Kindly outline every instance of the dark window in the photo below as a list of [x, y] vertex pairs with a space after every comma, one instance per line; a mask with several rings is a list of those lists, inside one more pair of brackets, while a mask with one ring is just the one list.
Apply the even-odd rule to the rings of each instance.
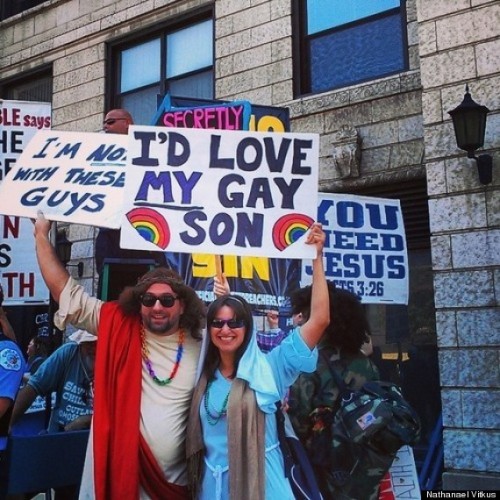
[[434, 299], [430, 242], [430, 236], [428, 202], [425, 179], [401, 183], [397, 186], [385, 186], [371, 187], [355, 191], [360, 195], [396, 199], [400, 200], [406, 235], [409, 261], [409, 305], [369, 306], [369, 309], [384, 311], [384, 318], [382, 331], [386, 343], [403, 343], [409, 341], [410, 335], [422, 329], [433, 332], [433, 341], [437, 341], [435, 334], [435, 322]]
[[404, 6], [405, 0], [296, 0], [297, 26], [299, 34], [299, 42], [296, 61], [296, 94], [301, 95], [311, 93], [317, 93], [382, 77], [407, 69], [406, 16]]
[[423, 428], [421, 438], [414, 451], [419, 461], [425, 454], [432, 430], [441, 412], [433, 279], [431, 253], [427, 185], [425, 178], [396, 184], [358, 189], [356, 194], [375, 197], [400, 199], [408, 248], [409, 270], [409, 300], [407, 305], [394, 305], [372, 304], [365, 306], [368, 314], [373, 336], [374, 351], [373, 358], [379, 368], [383, 379], [391, 380], [401, 385], [405, 396], [414, 407], [421, 419]]
[[157, 265], [154, 259], [121, 259], [105, 259], [100, 283], [99, 298], [105, 301], [113, 300], [117, 300], [120, 294], [126, 286], [129, 286], [137, 282], [138, 278]]
[[212, 99], [214, 95], [214, 75], [213, 71], [214, 51], [213, 19], [206, 14], [179, 24], [171, 24], [151, 33], [111, 46], [112, 73], [111, 78], [111, 108], [122, 107], [130, 111], [136, 123], [150, 124], [158, 107], [158, 96], [162, 96], [169, 92], [173, 95], [179, 96]]
[[407, 244], [409, 251], [423, 249], [430, 250], [430, 238], [428, 200], [426, 178], [412, 181], [399, 183], [397, 186], [390, 186], [385, 185], [377, 186], [372, 186], [356, 190], [356, 194], [360, 195], [394, 199], [400, 200], [405, 228]]
[[0, 3], [0, 21], [8, 18], [25, 11], [42, 3], [47, 0], [2, 0]]
[[29, 74], [24, 76], [19, 76], [14, 79], [9, 80], [4, 83], [0, 84], [0, 94], [7, 100], [33, 101], [46, 102], [52, 102], [52, 69]]

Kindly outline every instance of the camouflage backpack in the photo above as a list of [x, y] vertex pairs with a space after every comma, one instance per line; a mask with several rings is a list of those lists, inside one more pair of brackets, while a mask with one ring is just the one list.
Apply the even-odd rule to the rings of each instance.
[[342, 378], [333, 367], [329, 365], [332, 375], [340, 390], [338, 399], [334, 408], [333, 421], [331, 425], [331, 443], [328, 460], [328, 476], [329, 490], [336, 492], [335, 498], [347, 498], [368, 500], [378, 497], [378, 485], [390, 467], [397, 452], [402, 445], [415, 445], [420, 433], [420, 424], [418, 416], [402, 396], [400, 388], [396, 385], [388, 382], [376, 381], [366, 382], [359, 391], [349, 389]]

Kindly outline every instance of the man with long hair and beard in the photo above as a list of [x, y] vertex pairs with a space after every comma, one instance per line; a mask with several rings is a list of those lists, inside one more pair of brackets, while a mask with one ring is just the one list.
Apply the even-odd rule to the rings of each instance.
[[160, 267], [153, 269], [140, 278], [135, 286], [126, 287], [116, 302], [104, 302], [91, 296], [73, 280], [58, 258], [49, 238], [51, 223], [40, 214], [36, 221], [34, 230], [37, 256], [42, 275], [54, 299], [60, 305], [53, 322], [62, 329], [69, 324], [98, 336], [95, 372], [94, 414], [79, 498], [114, 499], [156, 498], [183, 499], [188, 498], [185, 456], [185, 430], [201, 349], [201, 332], [204, 325], [204, 305], [193, 289], [187, 286], [176, 272]]

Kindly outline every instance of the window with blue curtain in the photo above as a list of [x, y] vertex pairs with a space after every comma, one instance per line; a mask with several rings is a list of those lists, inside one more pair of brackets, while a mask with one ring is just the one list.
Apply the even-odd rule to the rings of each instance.
[[296, 0], [296, 14], [299, 18], [297, 26], [300, 26], [297, 80], [296, 91], [298, 95], [317, 93], [375, 79], [406, 70], [408, 66], [407, 47], [405, 0]]
[[113, 70], [111, 77], [112, 84], [111, 108], [122, 107], [130, 111], [136, 124], [150, 124], [157, 109], [159, 96], [163, 96], [168, 92], [175, 96], [210, 99], [214, 97], [214, 45], [213, 22], [212, 17], [189, 22], [184, 21], [181, 25], [170, 25], [155, 32], [140, 36], [131, 41], [113, 46], [112, 50]]

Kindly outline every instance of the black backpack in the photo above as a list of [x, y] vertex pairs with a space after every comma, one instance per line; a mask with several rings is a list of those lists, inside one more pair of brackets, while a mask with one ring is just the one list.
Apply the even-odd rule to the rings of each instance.
[[339, 395], [334, 405], [331, 417], [329, 456], [325, 457], [327, 461], [327, 475], [330, 488], [339, 492], [339, 498], [365, 499], [378, 498], [378, 485], [389, 469], [399, 449], [404, 445], [413, 445], [418, 441], [420, 434], [420, 422], [417, 414], [403, 397], [400, 388], [392, 383], [380, 381], [368, 381], [358, 390], [349, 389], [342, 378], [329, 363], [329, 369], [339, 389]]

